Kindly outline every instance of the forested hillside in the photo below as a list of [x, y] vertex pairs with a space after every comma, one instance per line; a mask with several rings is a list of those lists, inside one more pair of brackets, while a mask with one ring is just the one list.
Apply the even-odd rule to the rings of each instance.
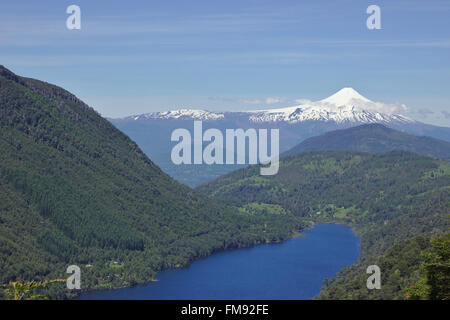
[[[237, 206], [244, 208], [257, 206], [276, 207], [284, 212], [291, 213], [308, 221], [342, 223], [352, 226], [357, 234], [362, 237], [361, 246], [362, 254], [357, 264], [343, 271], [336, 281], [329, 281], [330, 287], [322, 292], [320, 297], [335, 299], [346, 298], [389, 299], [406, 298], [408, 288], [423, 280], [425, 273], [420, 271], [420, 265], [426, 262], [420, 253], [431, 248], [429, 241], [449, 231], [450, 197], [450, 162], [401, 151], [373, 155], [360, 152], [331, 151], [306, 153], [293, 157], [288, 157], [281, 160], [279, 174], [272, 176], [259, 176], [259, 167], [255, 166], [236, 171], [198, 188], [201, 192], [226, 202], [232, 202]], [[379, 263], [383, 265], [389, 259], [390, 265], [382, 270], [383, 289], [369, 291], [366, 287], [367, 276], [365, 272], [368, 265]], [[428, 240], [414, 244], [407, 241], [420, 236]], [[447, 282], [449, 273], [447, 264]]]
[[387, 127], [381, 124], [368, 124], [350, 128], [333, 131], [314, 137], [307, 139], [291, 149], [285, 152], [283, 156], [294, 156], [304, 152], [321, 151], [359, 151], [373, 153], [382, 153], [397, 150], [408, 151], [441, 159], [450, 160], [450, 142], [430, 137], [422, 136], [416, 136], [395, 130]]
[[[381, 256], [371, 255], [365, 256], [356, 264], [350, 268], [346, 268], [339, 273], [337, 278], [327, 279], [318, 299], [405, 299], [429, 299], [450, 300], [450, 233], [441, 234], [425, 233], [413, 238], [397, 242]], [[367, 281], [366, 267], [372, 264], [379, 266], [381, 271], [381, 290], [368, 290], [361, 285]]]
[[[68, 276], [65, 272], [68, 265], [80, 265], [82, 272], [82, 288], [107, 288], [131, 285], [152, 280], [157, 271], [166, 268], [183, 266], [194, 259], [226, 248], [247, 246], [266, 241], [277, 241], [288, 237], [302, 224], [293, 215], [274, 218], [271, 214], [250, 216], [211, 200], [191, 189], [172, 180], [148, 159], [134, 142], [69, 92], [50, 84], [17, 76], [0, 65], [0, 283], [19, 280], [24, 281], [63, 278]], [[52, 286], [50, 293], [54, 297], [64, 297], [63, 284]]]

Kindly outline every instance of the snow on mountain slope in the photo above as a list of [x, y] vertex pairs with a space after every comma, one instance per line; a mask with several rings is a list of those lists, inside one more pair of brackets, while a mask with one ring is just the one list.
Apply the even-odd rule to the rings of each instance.
[[205, 110], [187, 109], [180, 109], [178, 110], [169, 111], [161, 112], [156, 112], [139, 115], [129, 117], [135, 120], [156, 119], [178, 119], [183, 120], [187, 119], [200, 120], [217, 120], [225, 117], [223, 113], [218, 113], [210, 112]]
[[310, 102], [296, 106], [287, 108], [255, 111], [250, 117], [250, 120], [254, 122], [260, 122], [283, 121], [293, 123], [308, 121], [333, 121], [337, 123], [349, 122], [362, 123], [374, 123], [395, 121], [398, 122], [412, 122], [414, 121], [402, 115], [389, 112], [386, 104], [374, 102], [364, 97], [352, 88], [344, 88], [327, 98], [316, 102]]
[[236, 112], [211, 112], [203, 110], [198, 110], [184, 109], [171, 111], [150, 113], [131, 117], [129, 119], [137, 120], [154, 119], [165, 119], [196, 120], [211, 121], [225, 119], [229, 116], [238, 114], [241, 116], [246, 117], [248, 121], [257, 123], [272, 122], [282, 122], [295, 123], [307, 121], [319, 121], [341, 123], [385, 123], [394, 122], [409, 123], [415, 121], [395, 112], [398, 106], [384, 104], [379, 102], [374, 102], [364, 97], [352, 88], [344, 88], [339, 91], [328, 98], [318, 101], [290, 107], [277, 109]]
[[325, 99], [321, 100], [321, 102], [326, 103], [327, 103], [339, 106], [350, 105], [359, 101], [366, 102], [372, 102], [372, 101], [359, 94], [357, 91], [352, 88], [344, 88], [339, 91], [331, 96]]
[[353, 106], [343, 106], [336, 109], [327, 107], [317, 108], [317, 106], [308, 106], [306, 105], [295, 108], [295, 110], [291, 112], [286, 110], [273, 112], [262, 112], [251, 115], [249, 119], [254, 122], [266, 122], [281, 121], [293, 123], [308, 121], [333, 121], [337, 123], [349, 122], [362, 123], [375, 123], [395, 121], [406, 122], [412, 122], [412, 120], [406, 117], [399, 115], [389, 115], [376, 112], [372, 112], [364, 110], [359, 110]]

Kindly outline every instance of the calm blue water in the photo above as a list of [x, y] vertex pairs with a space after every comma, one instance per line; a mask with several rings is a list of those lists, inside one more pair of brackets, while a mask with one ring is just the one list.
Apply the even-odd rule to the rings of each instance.
[[279, 244], [269, 244], [261, 245], [251, 248], [221, 252], [193, 263], [187, 268], [170, 270], [159, 273], [156, 278], [160, 281], [125, 289], [89, 292], [82, 295], [80, 299], [238, 299], [311, 299], [319, 293], [324, 278], [333, 276], [345, 266], [353, 264], [358, 258], [360, 253], [359, 240], [349, 227], [330, 224], [320, 224], [305, 232], [306, 237], [294, 238]]

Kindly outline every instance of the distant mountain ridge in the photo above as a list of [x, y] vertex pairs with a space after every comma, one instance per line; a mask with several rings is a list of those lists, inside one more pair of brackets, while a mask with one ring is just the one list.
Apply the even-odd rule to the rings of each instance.
[[[245, 119], [250, 122], [260, 123], [269, 122], [279, 122], [296, 123], [308, 121], [332, 121], [338, 123], [350, 122], [359, 123], [369, 123], [390, 122], [411, 123], [416, 121], [399, 114], [390, 114], [376, 110], [376, 104], [372, 101], [364, 97], [352, 88], [344, 88], [327, 98], [316, 102], [312, 102], [291, 107], [276, 109], [233, 112], [214, 112], [198, 109], [183, 109], [161, 112], [155, 112], [127, 117], [122, 120], [170, 119], [197, 120], [207, 121], [228, 120], [237, 116], [243, 120]], [[369, 106], [373, 110], [368, 110]]]
[[424, 136], [415, 136], [389, 128], [381, 124], [368, 124], [355, 127], [328, 132], [319, 136], [306, 139], [298, 145], [285, 152], [282, 156], [294, 156], [304, 152], [319, 151], [360, 151], [372, 153], [382, 153], [397, 150], [408, 151], [441, 159], [450, 160], [450, 142]]
[[351, 88], [344, 88], [331, 96], [316, 102], [308, 102], [295, 106], [277, 109], [230, 112], [215, 112], [199, 109], [189, 109], [185, 108], [172, 111], [154, 112], [117, 119], [109, 119], [114, 125], [128, 135], [167, 173], [178, 181], [193, 187], [239, 168], [237, 165], [217, 165], [198, 167], [191, 165], [174, 165], [171, 161], [171, 149], [175, 145], [171, 140], [171, 134], [175, 129], [184, 128], [192, 132], [194, 120], [202, 120], [204, 130], [211, 128], [218, 129], [225, 135], [225, 129], [279, 129], [280, 137], [280, 153], [285, 152], [306, 139], [323, 134], [330, 131], [349, 128], [366, 124], [380, 123], [390, 128], [418, 136], [428, 136], [450, 142], [450, 128], [434, 126], [416, 121], [395, 112], [397, 106], [393, 106], [369, 100]]

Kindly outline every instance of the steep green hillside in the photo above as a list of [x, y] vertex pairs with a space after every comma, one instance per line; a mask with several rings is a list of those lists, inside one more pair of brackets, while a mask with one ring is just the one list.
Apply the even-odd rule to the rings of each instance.
[[[15, 280], [36, 280], [68, 277], [65, 272], [68, 265], [74, 264], [82, 267], [82, 286], [86, 289], [124, 286], [151, 280], [157, 271], [165, 268], [183, 266], [195, 258], [207, 255], [216, 250], [252, 245], [261, 242], [284, 239], [302, 224], [291, 215], [275, 219], [272, 215], [250, 216], [216, 203], [171, 179], [149, 160], [134, 142], [73, 95], [59, 87], [36, 80], [19, 77], [0, 65], [0, 284]], [[62, 286], [51, 293], [60, 297], [63, 293]]]
[[[375, 264], [396, 243], [421, 235], [431, 236], [449, 231], [450, 197], [450, 162], [430, 158], [407, 152], [398, 151], [374, 155], [358, 152], [335, 151], [304, 153], [295, 157], [288, 157], [281, 160], [279, 174], [272, 176], [259, 176], [259, 167], [251, 167], [231, 173], [197, 189], [203, 193], [244, 208], [256, 203], [260, 206], [279, 207], [284, 211], [310, 221], [342, 223], [352, 226], [358, 235], [362, 237], [361, 245], [362, 253], [358, 263], [343, 274], [338, 283], [347, 285], [344, 295], [341, 290], [331, 290], [321, 297], [334, 298], [378, 298], [391, 299], [404, 297], [404, 287], [395, 286], [388, 277], [384, 283], [386, 290], [368, 292], [365, 281], [367, 265]], [[413, 274], [402, 274], [404, 285], [413, 285], [416, 279]], [[404, 259], [398, 255], [398, 263], [401, 264]], [[360, 276], [355, 281], [355, 274]]]
[[408, 151], [441, 159], [450, 160], [450, 142], [445, 141], [429, 137], [412, 135], [388, 128], [380, 124], [369, 124], [347, 129], [332, 131], [325, 134], [307, 139], [291, 149], [284, 153], [284, 156], [293, 156], [304, 152], [319, 151], [359, 151], [373, 153], [382, 153], [397, 150]]
[[[435, 299], [446, 300], [450, 299], [450, 233], [437, 236], [430, 233], [425, 233], [411, 239], [397, 242], [382, 255], [365, 257], [351, 268], [346, 268], [339, 273], [338, 277], [326, 280], [318, 299], [388, 299]], [[381, 290], [368, 290], [363, 285], [367, 279], [366, 269], [369, 264], [374, 264], [380, 267], [381, 273]]]

